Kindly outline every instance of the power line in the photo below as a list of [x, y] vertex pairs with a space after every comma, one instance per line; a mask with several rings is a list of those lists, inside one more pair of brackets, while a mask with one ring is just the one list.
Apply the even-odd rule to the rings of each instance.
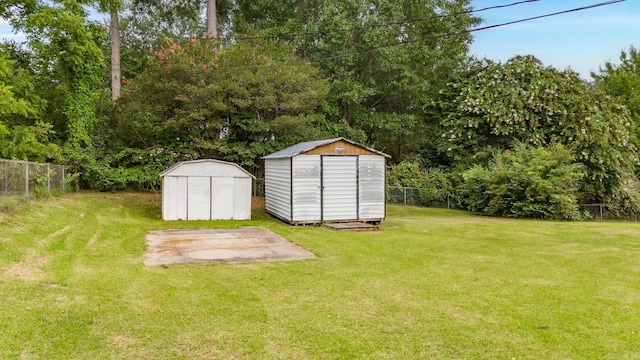
[[293, 33], [279, 33], [270, 35], [258, 36], [236, 37], [231, 37], [221, 38], [221, 40], [248, 40], [272, 38], [285, 37], [294, 38], [309, 35], [319, 35], [335, 33], [350, 32], [357, 30], [363, 30], [373, 28], [385, 27], [395, 25], [402, 25], [417, 22], [426, 21], [476, 13], [496, 9], [510, 7], [527, 3], [537, 2], [541, 0], [523, 0], [507, 4], [491, 6], [448, 14], [436, 15], [427, 17], [392, 21], [384, 23], [340, 29], [322, 31]]
[[507, 22], [480, 27], [477, 28], [428, 37], [417, 40], [413, 40], [378, 46], [367, 49], [320, 58], [314, 59], [312, 61], [317, 61], [330, 60], [363, 53], [372, 52], [377, 50], [410, 44], [424, 42], [425, 40], [429, 40], [452, 37], [495, 28], [539, 19], [579, 11], [610, 5], [626, 1], [627, 0], [612, 0], [604, 2], [552, 13]]

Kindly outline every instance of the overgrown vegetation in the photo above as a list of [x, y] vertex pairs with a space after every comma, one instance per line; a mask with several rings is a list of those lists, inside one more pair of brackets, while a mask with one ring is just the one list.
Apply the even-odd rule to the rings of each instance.
[[[301, 141], [343, 136], [392, 155], [390, 173], [391, 185], [418, 187], [422, 204], [450, 197], [472, 210], [498, 200], [491, 193], [479, 192], [467, 196], [470, 174], [492, 169], [496, 155], [514, 151], [513, 140], [532, 145], [517, 156], [540, 156], [536, 151], [556, 152], [554, 145], [561, 144], [582, 167], [584, 175], [569, 199], [555, 196], [546, 200], [559, 203], [553, 211], [539, 209], [537, 200], [524, 196], [531, 204], [511, 204], [511, 208], [487, 211], [494, 215], [576, 219], [572, 203], [604, 203], [622, 217], [638, 211], [640, 203], [633, 186], [638, 174], [638, 66], [640, 56], [634, 47], [622, 52], [619, 65], [606, 62], [590, 83], [571, 71], [548, 67], [532, 56], [516, 56], [503, 63], [472, 58], [467, 50], [472, 38], [466, 31], [480, 23], [467, 0], [346, 1], [336, 2], [275, 0], [263, 1], [227, 0], [221, 1], [113, 0], [11, 0], [0, 3], [0, 18], [27, 35], [24, 45], [5, 41], [0, 48], [0, 156], [33, 161], [54, 161], [66, 163], [77, 179], [76, 187], [108, 191], [155, 188], [159, 183], [158, 172], [178, 161], [207, 158], [232, 161], [259, 175], [263, 168], [260, 157]], [[201, 14], [208, 4], [216, 4], [219, 39], [203, 36], [205, 28]], [[92, 6], [120, 21], [121, 29], [91, 22], [86, 7]], [[545, 181], [560, 183], [564, 165], [558, 164]], [[123, 87], [117, 95], [108, 88], [113, 79]], [[108, 62], [122, 71], [111, 74], [106, 72]], [[115, 46], [120, 38], [122, 51]]]

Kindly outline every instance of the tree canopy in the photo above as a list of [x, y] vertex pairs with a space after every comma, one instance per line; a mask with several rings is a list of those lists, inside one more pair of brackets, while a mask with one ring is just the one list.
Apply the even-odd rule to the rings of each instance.
[[214, 40], [192, 40], [182, 45], [170, 39], [162, 48], [151, 51], [148, 69], [135, 78], [127, 80], [121, 98], [116, 107], [117, 139], [121, 140], [121, 146], [141, 148], [159, 145], [193, 159], [210, 157], [232, 161], [247, 166], [258, 166], [260, 156], [286, 145], [318, 136], [326, 127], [323, 116], [318, 111], [328, 91], [328, 85], [315, 67], [293, 55], [291, 47], [275, 41], [264, 41], [257, 43], [244, 42], [223, 48]]
[[585, 200], [601, 199], [620, 185], [622, 179], [633, 173], [633, 167], [636, 161], [636, 149], [629, 140], [630, 115], [627, 109], [581, 79], [578, 74], [569, 70], [561, 71], [545, 66], [532, 56], [517, 56], [502, 64], [485, 60], [473, 62], [469, 67], [468, 76], [458, 83], [451, 84], [445, 92], [447, 99], [442, 102], [449, 112], [443, 123], [441, 150], [456, 162], [485, 163], [494, 153], [510, 148], [514, 139], [536, 146], [563, 145], [570, 149], [578, 161], [585, 165], [587, 176], [583, 186]]

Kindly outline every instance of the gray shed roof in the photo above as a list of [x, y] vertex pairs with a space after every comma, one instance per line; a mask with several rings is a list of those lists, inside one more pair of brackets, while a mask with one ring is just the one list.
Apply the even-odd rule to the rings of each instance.
[[391, 156], [382, 152], [365, 146], [356, 142], [347, 139], [342, 137], [337, 138], [312, 141], [299, 143], [284, 149], [268, 155], [261, 158], [266, 159], [289, 158], [311, 150], [315, 148], [336, 142], [341, 140], [360, 147], [385, 157], [390, 158]]
[[250, 173], [246, 170], [237, 164], [230, 162], [212, 159], [201, 159], [199, 160], [185, 161], [177, 163], [161, 172], [160, 175], [162, 177], [174, 171], [180, 167], [184, 165], [200, 163], [211, 164], [221, 164], [227, 166], [231, 166], [236, 168], [243, 173], [250, 177], [255, 179], [255, 176]]

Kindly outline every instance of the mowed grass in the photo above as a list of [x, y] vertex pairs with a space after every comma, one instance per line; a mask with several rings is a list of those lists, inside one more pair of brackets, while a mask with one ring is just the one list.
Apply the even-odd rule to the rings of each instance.
[[[604, 222], [583, 223], [496, 219], [461, 212], [410, 207], [388, 206], [388, 217], [379, 233], [343, 233], [315, 227], [290, 227], [257, 211], [252, 221], [161, 222], [159, 194], [128, 194], [79, 193], [37, 202], [5, 218], [0, 224], [0, 359], [554, 359], [640, 359], [640, 224]], [[170, 228], [236, 227], [262, 225], [317, 254], [317, 259], [285, 262], [146, 267], [142, 264], [147, 231]]]

